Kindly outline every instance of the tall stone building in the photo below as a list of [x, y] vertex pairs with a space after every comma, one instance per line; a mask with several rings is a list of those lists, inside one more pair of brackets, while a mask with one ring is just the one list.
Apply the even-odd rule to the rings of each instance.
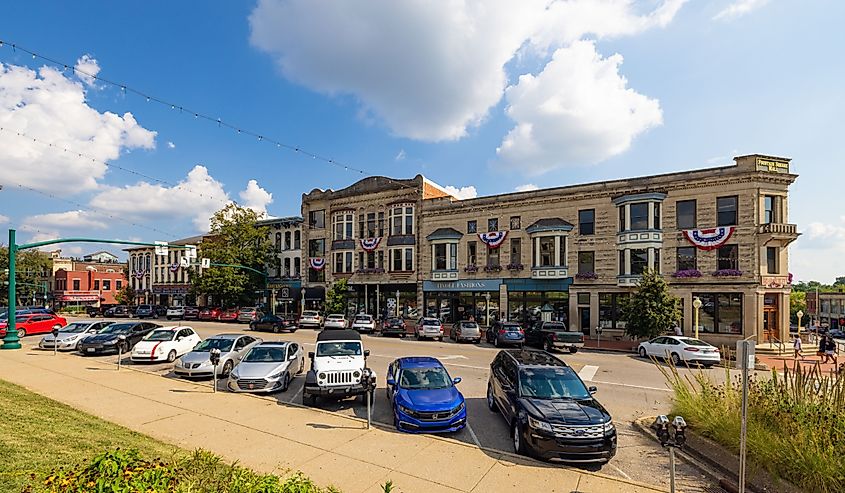
[[266, 300], [277, 314], [289, 315], [297, 313], [301, 302], [301, 297], [303, 267], [302, 248], [302, 217], [297, 216], [264, 219], [257, 222], [258, 226], [267, 228], [268, 240], [273, 247], [273, 253], [272, 260], [266, 269], [268, 277], [267, 286], [270, 291], [270, 299]]

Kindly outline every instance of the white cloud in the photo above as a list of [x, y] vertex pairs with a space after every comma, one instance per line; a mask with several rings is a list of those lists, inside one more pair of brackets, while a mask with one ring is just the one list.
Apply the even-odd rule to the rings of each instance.
[[167, 141], [166, 145], [169, 149], [173, 149], [177, 146], [171, 141]]
[[517, 192], [521, 192], [538, 190], [539, 188], [540, 187], [532, 183], [527, 183], [529, 184], [518, 185], [520, 186], [515, 187], [514, 191]]
[[747, 14], [767, 4], [769, 0], [736, 0], [719, 12], [712, 18], [715, 20], [730, 20]]
[[664, 0], [654, 10], [642, 15], [636, 13], [641, 9], [634, 0], [477, 0], [410, 1], [376, 0], [368, 2], [289, 0], [260, 0], [250, 16], [252, 45], [273, 55], [284, 77], [316, 91], [332, 95], [353, 95], [364, 109], [382, 121], [397, 135], [425, 141], [456, 140], [466, 135], [469, 129], [483, 122], [491, 108], [500, 101], [508, 82], [505, 65], [527, 47], [541, 54], [589, 34], [601, 37], [628, 35], [669, 22], [685, 0]]
[[29, 216], [23, 220], [23, 225], [41, 229], [47, 228], [56, 229], [67, 229], [71, 228], [84, 229], [104, 229], [108, 226], [101, 214], [93, 212], [81, 210], [74, 210], [58, 213], [51, 213]]
[[259, 186], [256, 180], [253, 179], [248, 182], [246, 189], [240, 192], [239, 195], [242, 201], [242, 206], [252, 209], [261, 214], [266, 214], [266, 206], [273, 202], [273, 195]]
[[569, 164], [592, 164], [628, 150], [635, 136], [662, 123], [662, 112], [657, 101], [640, 94], [627, 87], [627, 80], [618, 73], [623, 56], [617, 54], [604, 58], [596, 52], [594, 42], [578, 41], [567, 47], [556, 50], [552, 59], [538, 76], [528, 74], [520, 77], [517, 84], [508, 88], [506, 114], [517, 123], [505, 137], [497, 151], [500, 163], [508, 167], [519, 166], [520, 170], [535, 175]]
[[467, 186], [458, 188], [453, 186], [446, 186], [442, 187], [445, 191], [456, 198], [460, 200], [476, 198], [478, 196], [476, 188], [473, 186]]
[[396, 161], [401, 161], [405, 159], [406, 157], [406, 153], [404, 149], [401, 149], [397, 154], [394, 159]]
[[76, 75], [88, 86], [94, 88], [96, 87], [96, 80], [95, 78], [99, 73], [101, 69], [96, 59], [87, 54], [85, 54], [77, 60], [77, 62], [74, 68]]
[[5, 224], [9, 222], [10, 221], [10, 217], [2, 214], [0, 214], [0, 224]]
[[[0, 124], [5, 130], [0, 133], [0, 181], [55, 193], [65, 191], [77, 192], [95, 189], [106, 172], [106, 166], [101, 162], [117, 159], [122, 151], [137, 148], [150, 149], [154, 147], [156, 134], [140, 126], [130, 112], [120, 116], [110, 112], [100, 113], [85, 102], [86, 95], [82, 84], [65, 76], [59, 71], [45, 66], [36, 71], [23, 67], [0, 64]], [[19, 136], [13, 132], [21, 132], [45, 142], [55, 144], [51, 147]], [[61, 148], [67, 148], [74, 152], [64, 152]], [[90, 157], [79, 157], [77, 152]]]
[[810, 222], [803, 231], [803, 235], [794, 243], [789, 248], [790, 271], [794, 273], [797, 280], [816, 280], [826, 283], [832, 283], [835, 277], [845, 272], [845, 216], [841, 216], [839, 224], [835, 224], [820, 222]]

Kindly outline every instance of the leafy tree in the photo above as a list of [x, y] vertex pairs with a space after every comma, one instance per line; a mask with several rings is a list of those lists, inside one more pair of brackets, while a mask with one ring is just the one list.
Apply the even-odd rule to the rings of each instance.
[[[198, 247], [198, 256], [210, 259], [214, 263], [245, 266], [263, 272], [266, 264], [271, 259], [272, 247], [267, 238], [267, 228], [255, 225], [261, 216], [252, 209], [241, 207], [236, 204], [230, 204], [214, 214], [211, 219], [211, 230]], [[190, 280], [192, 293], [196, 295], [212, 295], [215, 300], [225, 306], [248, 304], [254, 301], [254, 291], [265, 289], [265, 278], [257, 273], [238, 268], [213, 266], [202, 271], [194, 267]]]
[[[797, 311], [801, 311], [807, 315], [806, 294], [807, 293], [799, 291], [792, 291], [790, 294], [790, 317], [791, 323], [798, 323]], [[806, 315], [802, 321], [802, 325], [806, 325], [807, 321]]]
[[681, 319], [681, 312], [679, 306], [679, 299], [671, 295], [666, 282], [660, 275], [651, 270], [644, 273], [637, 289], [622, 306], [622, 318], [627, 321], [626, 334], [636, 338], [653, 338], [663, 333]]
[[128, 282], [127, 284], [120, 289], [115, 295], [115, 299], [118, 304], [129, 305], [134, 304], [135, 295], [135, 291]]
[[326, 293], [326, 298], [325, 309], [327, 314], [338, 313], [346, 313], [346, 302], [348, 294], [348, 283], [346, 279], [340, 279], [335, 281], [331, 287]]
[[[49, 254], [38, 250], [17, 251], [16, 262], [17, 304], [22, 305], [32, 301], [34, 295], [39, 305], [45, 302], [44, 297], [44, 284], [47, 280], [52, 270], [52, 260]], [[0, 288], [0, 304], [8, 304], [8, 284], [9, 279], [7, 270], [9, 266], [8, 257], [8, 248], [3, 245], [0, 249]]]

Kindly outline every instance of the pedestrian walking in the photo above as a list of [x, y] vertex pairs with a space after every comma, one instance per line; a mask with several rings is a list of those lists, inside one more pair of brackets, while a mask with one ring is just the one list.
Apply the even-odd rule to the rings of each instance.
[[817, 354], [820, 358], [820, 362], [823, 364], [828, 362], [828, 357], [826, 353], [827, 347], [827, 341], [828, 337], [826, 334], [822, 334], [818, 342], [818, 349]]
[[833, 337], [827, 336], [827, 339], [825, 347], [825, 356], [828, 360], [828, 362], [832, 361], [836, 367], [838, 364], [838, 359], [837, 355], [838, 351], [838, 346], [836, 342]]
[[674, 330], [674, 335], [679, 336], [683, 336], [683, 331], [679, 324], [677, 323], [675, 323]]
[[803, 361], [802, 346], [802, 342], [800, 338], [799, 334], [796, 334], [793, 342], [794, 354], [794, 359], [798, 359], [800, 357]]

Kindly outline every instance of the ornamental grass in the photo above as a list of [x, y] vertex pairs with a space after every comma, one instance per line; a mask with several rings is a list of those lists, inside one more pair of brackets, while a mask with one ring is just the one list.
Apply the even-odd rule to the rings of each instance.
[[[791, 370], [785, 365], [782, 372], [772, 371], [770, 378], [750, 377], [748, 398], [747, 457], [750, 468], [763, 468], [773, 477], [785, 480], [807, 491], [829, 493], [845, 491], [845, 377], [838, 374], [824, 374], [818, 366], [807, 368], [799, 366]], [[698, 371], [682, 377], [674, 367], [668, 369], [660, 367], [675, 392], [673, 414], [683, 415], [691, 429], [738, 454], [741, 422], [742, 383], [740, 377], [731, 378], [730, 369], [725, 369], [725, 383], [716, 383], [708, 373]]]

